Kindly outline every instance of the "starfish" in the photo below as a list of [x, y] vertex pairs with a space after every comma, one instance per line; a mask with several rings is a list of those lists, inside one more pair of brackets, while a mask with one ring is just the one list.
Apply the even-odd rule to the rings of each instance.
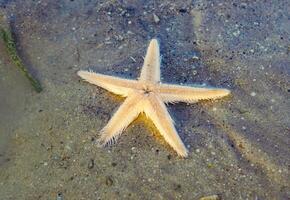
[[179, 156], [184, 157], [188, 157], [188, 152], [177, 132], [174, 126], [174, 123], [167, 110], [165, 104], [179, 102], [194, 103], [200, 100], [217, 99], [230, 94], [229, 89], [213, 88], [207, 88], [203, 86], [196, 86], [194, 87], [160, 83], [160, 63], [161, 65], [159, 45], [157, 39], [152, 39], [147, 50], [140, 76], [138, 80], [133, 80], [127, 79], [95, 73], [91, 71], [84, 71], [82, 70], [77, 73], [81, 78], [90, 83], [103, 88], [115, 94], [127, 97], [124, 102], [114, 114], [106, 126], [101, 131], [101, 135], [98, 141], [102, 146], [109, 144], [114, 143], [126, 127], [141, 113], [145, 113], [146, 116], [151, 119], [154, 124], [169, 145], [176, 151]]

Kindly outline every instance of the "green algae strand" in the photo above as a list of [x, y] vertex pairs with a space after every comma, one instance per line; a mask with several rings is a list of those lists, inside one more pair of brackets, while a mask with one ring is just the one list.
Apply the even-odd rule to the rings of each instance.
[[4, 28], [0, 27], [0, 34], [10, 58], [11, 58], [12, 61], [19, 69], [25, 76], [30, 82], [33, 87], [34, 87], [35, 91], [39, 93], [40, 91], [41, 93], [42, 89], [40, 82], [32, 76], [24, 65], [21, 59], [18, 54], [16, 49], [16, 45], [11, 33], [9, 30], [5, 30]]

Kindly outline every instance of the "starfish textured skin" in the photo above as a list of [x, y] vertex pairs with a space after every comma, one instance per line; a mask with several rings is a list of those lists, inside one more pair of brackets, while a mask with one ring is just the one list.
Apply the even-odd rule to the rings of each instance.
[[140, 76], [138, 80], [132, 80], [115, 77], [92, 72], [93, 71], [78, 71], [78, 75], [83, 79], [88, 82], [103, 88], [115, 94], [127, 97], [124, 102], [114, 114], [106, 126], [101, 131], [101, 135], [98, 141], [101, 145], [105, 145], [113, 143], [129, 125], [141, 113], [145, 113], [146, 116], [151, 119], [155, 126], [166, 141], [177, 153], [181, 157], [188, 157], [188, 151], [180, 138], [174, 126], [174, 123], [167, 110], [165, 103], [172, 103], [179, 102], [194, 103], [200, 100], [216, 99], [221, 98], [230, 94], [229, 89], [213, 88], [208, 88], [200, 86], [194, 87], [169, 84], [162, 84], [160, 80], [160, 53], [158, 41], [156, 39], [152, 39], [147, 50]]

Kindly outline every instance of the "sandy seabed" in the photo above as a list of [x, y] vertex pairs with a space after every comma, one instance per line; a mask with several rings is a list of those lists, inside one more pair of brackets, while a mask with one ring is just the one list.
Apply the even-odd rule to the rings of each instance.
[[[218, 195], [220, 199], [290, 199], [289, 171], [290, 159], [290, 130], [289, 124], [290, 103], [290, 42], [289, 1], [285, 0], [269, 2], [211, 1], [145, 1], [102, 1], [78, 0], [45, 1], [15, 0], [0, 2], [1, 26], [10, 25], [16, 39], [18, 51], [26, 66], [40, 81], [44, 89], [41, 93], [36, 93], [28, 82], [12, 63], [1, 41], [0, 51], [0, 200], [43, 199], [198, 199], [204, 196]], [[106, 148], [97, 148], [96, 141], [100, 131], [123, 100], [100, 88], [81, 82], [75, 73], [81, 69], [91, 69], [100, 73], [135, 79], [139, 74], [149, 40], [157, 36], [161, 44], [162, 64], [162, 82], [189, 84], [195, 83], [228, 88], [232, 91], [231, 97], [216, 101], [204, 101], [193, 105], [177, 104], [167, 106], [175, 121], [177, 130], [189, 150], [189, 158], [182, 159], [168, 146], [151, 123], [141, 116], [125, 131], [114, 146]]]

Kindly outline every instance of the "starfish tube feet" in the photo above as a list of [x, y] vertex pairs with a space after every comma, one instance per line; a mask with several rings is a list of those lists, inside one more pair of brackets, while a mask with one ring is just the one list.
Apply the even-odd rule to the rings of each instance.
[[159, 44], [157, 40], [158, 39], [152, 39], [147, 50], [147, 51], [146, 55], [144, 59], [144, 63], [142, 68], [141, 73], [139, 80], [141, 81], [158, 82], [160, 81], [160, 55]]
[[167, 143], [176, 151], [178, 155], [182, 157], [186, 157], [188, 156], [188, 152], [182, 141], [179, 136], [174, 126], [174, 125], [173, 121], [164, 104], [158, 97], [151, 95], [150, 96], [144, 111], [147, 117], [151, 118], [151, 119], [156, 127], [164, 138]]
[[210, 88], [204, 87], [198, 86], [200, 87], [180, 86], [169, 84], [161, 84], [158, 88], [159, 92], [161, 93], [161, 97], [164, 102], [167, 103], [183, 102], [188, 103], [194, 103], [200, 100], [212, 100], [221, 98], [230, 94], [230, 90], [226, 89], [218, 88]]
[[120, 95], [124, 97], [128, 96], [129, 93], [138, 85], [136, 80], [131, 80], [114, 77], [97, 73], [96, 73], [92, 71], [85, 71], [81, 70], [77, 72], [78, 77], [79, 76], [86, 81], [92, 84], [96, 85], [105, 89], [113, 93]]
[[139, 115], [140, 111], [140, 107], [138, 103], [135, 102], [142, 102], [142, 96], [139, 94], [134, 94], [129, 96], [114, 114], [113, 116], [108, 123], [101, 131], [101, 135], [99, 139], [98, 140], [98, 144], [102, 146], [110, 145], [116, 142], [116, 141], [123, 131], [123, 130], [127, 128], [132, 121]]

